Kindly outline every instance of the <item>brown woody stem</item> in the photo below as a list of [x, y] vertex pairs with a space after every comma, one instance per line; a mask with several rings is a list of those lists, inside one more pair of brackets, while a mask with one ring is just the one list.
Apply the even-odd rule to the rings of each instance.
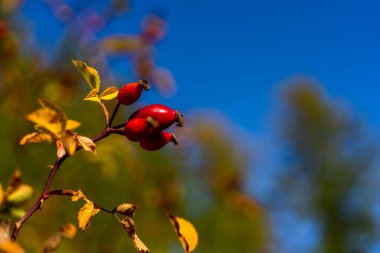
[[118, 110], [120, 106], [120, 103], [118, 102], [113, 112], [109, 121], [108, 123], [107, 121], [107, 126], [110, 127], [111, 127], [112, 124]]
[[[62, 194], [58, 194], [59, 191], [50, 191], [50, 187], [52, 183], [55, 176], [59, 169], [61, 164], [70, 156], [67, 152], [66, 154], [56, 160], [45, 183], [42, 193], [40, 195], [33, 205], [19, 221], [15, 223], [12, 233], [11, 240], [14, 241], [16, 240], [18, 235], [21, 228], [34, 213], [39, 209], [41, 209], [41, 206], [44, 200], [48, 199], [51, 195], [69, 195], [69, 192], [60, 192]], [[118, 133], [118, 129], [108, 127], [102, 131], [99, 135], [92, 139], [93, 142], [96, 142], [107, 137], [112, 133]], [[78, 147], [77, 151], [83, 148], [82, 147]], [[106, 209], [101, 209], [106, 212]], [[70, 190], [65, 190], [68, 191]]]

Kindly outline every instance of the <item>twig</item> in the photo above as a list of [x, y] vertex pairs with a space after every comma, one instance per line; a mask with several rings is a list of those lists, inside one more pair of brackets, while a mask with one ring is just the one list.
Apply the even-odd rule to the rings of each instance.
[[[15, 223], [12, 233], [11, 240], [14, 241], [16, 240], [18, 235], [21, 228], [24, 224], [36, 211], [36, 210], [41, 209], [41, 205], [43, 201], [50, 197], [55, 191], [49, 192], [49, 190], [55, 176], [59, 169], [61, 164], [70, 156], [67, 152], [66, 154], [59, 158], [54, 164], [47, 179], [44, 187], [42, 192], [36, 201], [33, 205], [19, 221]], [[93, 142], [96, 142], [102, 139], [108, 137], [112, 133], [118, 133], [118, 130], [108, 127], [102, 131], [98, 136], [92, 139]], [[77, 151], [83, 148], [82, 147], [78, 147]], [[65, 195], [64, 193], [60, 195]]]

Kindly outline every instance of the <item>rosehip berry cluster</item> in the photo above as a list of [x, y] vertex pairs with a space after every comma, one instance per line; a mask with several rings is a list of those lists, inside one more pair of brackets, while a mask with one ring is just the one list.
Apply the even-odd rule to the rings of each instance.
[[[159, 149], [166, 145], [167, 143], [172, 142], [176, 145], [178, 144], [176, 137], [173, 133], [163, 131], [175, 123], [181, 128], [184, 124], [183, 116], [177, 111], [163, 105], [158, 104], [154, 104], [142, 108], [133, 113], [125, 124], [124, 129], [124, 134], [129, 141], [139, 142], [142, 148], [149, 151], [154, 151]], [[137, 101], [140, 97], [143, 89], [148, 90], [150, 87], [146, 80], [141, 80], [137, 82], [127, 84], [119, 90], [117, 97], [119, 104], [130, 105]]]

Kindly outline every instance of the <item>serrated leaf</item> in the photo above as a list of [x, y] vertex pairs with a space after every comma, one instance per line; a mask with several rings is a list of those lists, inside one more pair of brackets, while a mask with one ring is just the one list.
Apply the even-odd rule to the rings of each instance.
[[33, 188], [30, 186], [25, 184], [21, 184], [12, 191], [6, 197], [7, 202], [15, 203], [16, 204], [21, 203], [27, 200], [32, 196], [33, 192]]
[[33, 132], [33, 133], [28, 134], [23, 137], [22, 138], [19, 143], [20, 145], [24, 145], [27, 143], [36, 143], [43, 142], [45, 141], [50, 142], [53, 140], [52, 136], [46, 133]]
[[86, 197], [83, 193], [82, 191], [78, 190], [76, 191], [74, 191], [74, 193], [71, 198], [72, 201], [75, 202], [81, 199], [86, 199]]
[[113, 211], [127, 216], [128, 217], [132, 218], [134, 215], [135, 211], [137, 208], [137, 206], [133, 204], [127, 203], [124, 203], [120, 204], [116, 207], [113, 210]]
[[134, 222], [131, 218], [127, 217], [121, 221], [120, 222], [122, 225], [124, 229], [128, 234], [132, 240], [132, 242], [135, 248], [141, 253], [148, 253], [150, 252], [148, 248], [146, 246], [141, 240], [136, 233], [136, 229], [134, 223]]
[[0, 243], [0, 252], [5, 253], [25, 253], [24, 249], [18, 244], [16, 242], [10, 241], [4, 241]]
[[98, 97], [102, 100], [110, 100], [116, 98], [118, 94], [118, 88], [116, 87], [110, 87], [106, 89], [101, 93], [102, 94]]
[[75, 235], [77, 230], [75, 226], [76, 225], [74, 225], [70, 223], [69, 223], [67, 224], [66, 224], [60, 228], [60, 232], [63, 237], [68, 239], [72, 239]]
[[64, 145], [61, 140], [56, 140], [57, 153], [57, 157], [60, 158], [66, 154], [65, 148]]
[[100, 100], [98, 94], [99, 90], [97, 89], [92, 89], [86, 96], [83, 100], [90, 101], [92, 101], [100, 103]]
[[90, 138], [78, 135], [76, 135], [76, 138], [79, 143], [83, 148], [85, 151], [89, 151], [95, 154], [96, 154], [96, 146], [95, 144]]
[[96, 207], [95, 206], [93, 202], [89, 201], [87, 201], [85, 205], [79, 210], [77, 217], [77, 219], [79, 226], [82, 230], [86, 230], [88, 228], [90, 219], [100, 211], [100, 209]]
[[73, 130], [79, 127], [82, 124], [79, 122], [74, 120], [68, 119], [66, 125], [66, 129], [69, 130]]
[[85, 62], [77, 60], [72, 60], [73, 63], [78, 69], [84, 77], [89, 85], [91, 89], [95, 89], [99, 90], [100, 86], [100, 78], [98, 72], [95, 68], [88, 66]]
[[185, 252], [188, 253], [192, 252], [196, 248], [198, 241], [198, 235], [196, 230], [192, 223], [191, 223], [185, 219], [179, 217], [175, 217], [171, 215], [169, 215], [169, 219], [178, 237]]

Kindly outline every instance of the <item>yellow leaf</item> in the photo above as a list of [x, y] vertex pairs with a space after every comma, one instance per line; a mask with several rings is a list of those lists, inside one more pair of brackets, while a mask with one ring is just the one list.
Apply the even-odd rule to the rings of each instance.
[[117, 98], [118, 92], [118, 88], [116, 87], [110, 87], [106, 89], [101, 93], [101, 94], [99, 98], [102, 100], [110, 100], [115, 98], [116, 96]]
[[33, 192], [33, 188], [30, 186], [25, 184], [21, 184], [12, 191], [6, 197], [7, 202], [17, 203], [21, 203], [27, 200], [32, 196]]
[[55, 111], [56, 115], [56, 118], [53, 120], [58, 120], [61, 125], [61, 131], [64, 131], [66, 128], [67, 117], [65, 112], [57, 105], [50, 101], [43, 99], [38, 99], [38, 101], [42, 108], [47, 108], [52, 110]]
[[75, 202], [79, 200], [80, 199], [86, 199], [86, 196], [81, 192], [83, 191], [78, 190], [76, 191], [75, 191], [71, 198], [72, 201]]
[[87, 201], [85, 205], [79, 210], [77, 217], [77, 219], [79, 226], [82, 230], [86, 230], [88, 228], [90, 219], [100, 211], [100, 209], [94, 206], [94, 203], [90, 201]]
[[186, 253], [188, 253], [192, 252], [196, 248], [198, 241], [198, 235], [196, 230], [192, 223], [182, 218], [169, 215], [169, 219], [173, 226], [177, 234], [182, 246]]
[[9, 253], [25, 253], [24, 249], [18, 244], [16, 242], [10, 241], [2, 241], [4, 242], [0, 242], [0, 252]]
[[95, 154], [96, 154], [96, 146], [95, 144], [90, 138], [78, 135], [76, 135], [76, 138], [81, 146], [82, 146], [85, 151], [89, 151]]
[[92, 89], [86, 96], [83, 100], [92, 101], [100, 103], [100, 100], [98, 96], [98, 91], [100, 90], [96, 89]]
[[89, 85], [91, 89], [95, 89], [99, 90], [100, 86], [100, 78], [98, 73], [96, 69], [87, 65], [85, 62], [77, 60], [72, 60], [73, 63], [78, 69], [84, 77]]
[[74, 154], [76, 151], [77, 146], [77, 142], [78, 141], [74, 140], [70, 143], [69, 148], [69, 154], [70, 156], [74, 155]]
[[77, 229], [76, 229], [75, 225], [74, 225], [70, 223], [69, 223], [65, 225], [60, 228], [60, 232], [63, 237], [68, 239], [72, 239], [75, 236], [76, 232]]
[[37, 143], [47, 141], [47, 142], [51, 142], [53, 139], [51, 135], [47, 133], [44, 133], [34, 132], [26, 135], [21, 139], [19, 143], [20, 145], [24, 145], [27, 143]]
[[61, 140], [56, 140], [57, 152], [57, 157], [60, 158], [66, 154], [66, 152], [64, 146], [64, 145]]
[[0, 183], [0, 208], [2, 204], [4, 199], [4, 191], [2, 186]]
[[134, 213], [137, 208], [137, 206], [133, 204], [127, 203], [124, 203], [120, 204], [116, 207], [113, 210], [113, 211], [127, 216], [128, 217], [132, 218], [134, 215]]
[[73, 120], [69, 119], [67, 120], [66, 129], [69, 130], [73, 130], [79, 127], [81, 124], [80, 122]]
[[63, 131], [64, 129], [62, 126], [62, 122], [58, 116], [57, 112], [49, 108], [45, 107], [46, 108], [41, 108], [34, 111], [28, 114], [26, 117], [28, 120], [36, 124], [37, 127], [42, 128], [47, 130], [47, 131], [59, 136]]

